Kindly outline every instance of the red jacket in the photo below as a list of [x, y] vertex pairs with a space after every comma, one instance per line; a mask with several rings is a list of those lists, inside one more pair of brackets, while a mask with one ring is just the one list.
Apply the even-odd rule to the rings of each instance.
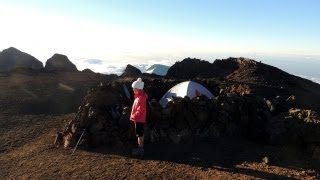
[[135, 95], [134, 103], [133, 104], [131, 113], [130, 120], [136, 122], [140, 122], [145, 123], [146, 121], [146, 107], [147, 95], [143, 90], [139, 90]]

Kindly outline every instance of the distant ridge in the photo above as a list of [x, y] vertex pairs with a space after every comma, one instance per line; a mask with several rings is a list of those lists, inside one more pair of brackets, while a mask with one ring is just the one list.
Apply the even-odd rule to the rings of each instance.
[[290, 74], [275, 67], [250, 59], [241, 57], [239, 58], [233, 58], [229, 57], [231, 58], [221, 60], [217, 59], [212, 63], [199, 59], [192, 58], [187, 58], [181, 61], [182, 62], [177, 62], [172, 66], [168, 69], [167, 77], [174, 78], [193, 78], [197, 77], [202, 78], [219, 78], [241, 82], [252, 83], [266, 84], [275, 85], [289, 85], [293, 84], [292, 79], [297, 77]]
[[146, 69], [146, 73], [154, 74], [162, 76], [166, 76], [167, 73], [169, 68], [171, 67], [168, 66], [159, 64], [155, 64], [153, 65], [152, 65], [148, 68]]

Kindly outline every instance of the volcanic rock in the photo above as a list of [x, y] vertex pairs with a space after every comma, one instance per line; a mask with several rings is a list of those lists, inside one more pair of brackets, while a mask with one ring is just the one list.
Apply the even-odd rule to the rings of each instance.
[[[235, 135], [241, 135], [251, 140], [258, 141], [265, 141], [267, 137], [266, 126], [270, 118], [270, 114], [269, 109], [264, 99], [252, 96], [240, 96], [236, 94], [232, 96], [221, 96], [214, 99], [209, 99], [204, 96], [199, 96], [195, 98], [191, 99], [187, 97], [183, 98], [175, 97], [164, 109], [156, 100], [151, 100], [148, 109], [148, 117], [145, 137], [147, 141], [152, 143], [163, 142], [171, 142], [176, 144], [185, 143], [195, 143], [202, 140], [218, 136]], [[73, 146], [83, 130], [89, 127], [85, 138], [90, 145], [95, 146], [106, 144], [127, 144], [131, 142], [135, 142], [134, 130], [132, 124], [129, 120], [129, 116], [132, 103], [127, 96], [123, 83], [131, 85], [131, 82], [122, 82], [122, 85], [114, 81], [112, 84], [106, 85], [102, 84], [90, 91], [79, 109], [77, 117], [69, 122], [64, 130], [61, 142], [67, 146]], [[150, 86], [145, 87], [146, 92], [150, 91], [150, 87], [154, 86], [157, 81], [149, 81], [145, 79], [146, 84]], [[170, 83], [170, 81], [165, 82]]]
[[169, 68], [166, 76], [168, 77], [175, 78], [194, 78], [200, 76], [204, 76], [210, 74], [210, 73], [212, 69], [212, 64], [206, 61], [198, 59], [192, 58], [187, 58], [180, 62], [177, 62], [172, 66]]
[[238, 68], [227, 76], [226, 79], [235, 81], [239, 82], [256, 83], [269, 85], [284, 86], [291, 86], [295, 84], [294, 79], [295, 76], [289, 74], [275, 67], [255, 61], [251, 59], [240, 57], [241, 58], [232, 59], [228, 59], [237, 63], [238, 67]]
[[316, 112], [309, 110], [300, 109], [292, 108], [287, 111], [272, 117], [268, 124], [267, 131], [270, 136], [270, 143], [275, 144], [295, 146], [320, 146], [320, 119]]
[[125, 77], [136, 77], [141, 75], [142, 74], [140, 70], [137, 68], [129, 64], [128, 64], [125, 69], [122, 75], [120, 76]]
[[[230, 58], [226, 60], [217, 60], [211, 66], [210, 71], [216, 67], [224, 69], [211, 74], [227, 78], [238, 78], [235, 72], [254, 75], [246, 79], [253, 83], [240, 82], [231, 80], [199, 77], [192, 79], [203, 84], [214, 92], [215, 97], [211, 99], [201, 95], [191, 99], [187, 97], [173, 97], [166, 107], [162, 107], [156, 99], [160, 99], [165, 92], [173, 86], [181, 82], [181, 79], [153, 78], [144, 77], [145, 90], [150, 98], [147, 109], [147, 121], [145, 135], [146, 143], [195, 143], [219, 137], [233, 136], [245, 138], [254, 142], [299, 147], [303, 146], [313, 150], [309, 152], [316, 157], [319, 151], [312, 147], [320, 147], [319, 118], [318, 113], [312, 109], [308, 110], [299, 107], [303, 106], [301, 97], [306, 97], [305, 94], [312, 93], [312, 103], [319, 102], [316, 95], [320, 86], [307, 81], [303, 81], [298, 79], [300, 83], [307, 82], [302, 92], [299, 85], [294, 88], [280, 88], [282, 84], [267, 85], [263, 84], [266, 77], [256, 75], [264, 65], [253, 60], [242, 58]], [[84, 136], [85, 142], [93, 146], [109, 144], [125, 145], [129, 143], [136, 143], [133, 124], [129, 120], [133, 92], [124, 87], [129, 87], [136, 78], [120, 78], [107, 85], [100, 85], [88, 93], [83, 104], [79, 109], [77, 117], [69, 122], [60, 136], [62, 143], [72, 147], [85, 127], [90, 127]], [[288, 78], [287, 81], [281, 80], [285, 86], [290, 87], [291, 78], [295, 79], [295, 77], [279, 72], [280, 77]], [[205, 68], [211, 64], [194, 59], [188, 59], [181, 63], [198, 63]], [[180, 77], [186, 77], [191, 74], [187, 74]], [[273, 71], [271, 66], [271, 70], [263, 69], [267, 71]], [[277, 69], [273, 74], [277, 74]]]
[[23, 68], [39, 71], [39, 70], [43, 69], [43, 63], [36, 59], [36, 58], [13, 47], [9, 47], [11, 48], [6, 49], [1, 52], [0, 53], [0, 72], [10, 72], [13, 70]]
[[269, 85], [286, 86], [294, 86], [294, 81], [297, 77], [289, 74], [275, 67], [261, 63], [251, 59], [241, 57], [239, 58], [233, 58], [229, 57], [231, 58], [221, 60], [217, 59], [212, 63], [203, 60], [192, 58], [187, 58], [180, 62], [177, 62], [168, 70], [167, 77], [174, 78], [193, 78], [198, 77], [207, 78], [209, 77], [220, 78], [239, 82], [252, 83], [256, 83]]
[[87, 68], [81, 71], [81, 72], [89, 74], [94, 74], [95, 72], [90, 69]]
[[78, 71], [75, 65], [69, 60], [67, 56], [60, 54], [54, 54], [51, 58], [47, 60], [45, 67], [45, 70], [48, 72], [56, 72], [54, 71], [63, 72], [78, 72]]
[[225, 60], [215, 60], [212, 64], [207, 61], [193, 58], [187, 58], [180, 62], [177, 62], [172, 66], [168, 69], [167, 77], [176, 78], [193, 78], [197, 77], [206, 78], [211, 77], [220, 78], [224, 78], [231, 73], [240, 67], [236, 61], [236, 58], [229, 58]]

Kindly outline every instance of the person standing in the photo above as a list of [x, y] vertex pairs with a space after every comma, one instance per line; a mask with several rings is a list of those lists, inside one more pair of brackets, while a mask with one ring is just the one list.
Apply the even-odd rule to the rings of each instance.
[[134, 122], [135, 126], [135, 133], [137, 137], [138, 141], [138, 148], [133, 149], [132, 154], [132, 155], [139, 156], [143, 156], [144, 154], [144, 131], [146, 120], [147, 106], [146, 108], [147, 99], [147, 95], [143, 89], [144, 87], [144, 83], [141, 78], [139, 78], [131, 84], [134, 92], [134, 100], [130, 117], [130, 120]]

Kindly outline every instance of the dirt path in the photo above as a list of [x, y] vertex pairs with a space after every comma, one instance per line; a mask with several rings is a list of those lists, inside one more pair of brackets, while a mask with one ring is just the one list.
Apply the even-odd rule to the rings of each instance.
[[[270, 179], [315, 179], [320, 178], [320, 162], [313, 160], [301, 153], [292, 149], [258, 145], [239, 139], [224, 138], [216, 139], [209, 143], [200, 143], [196, 145], [167, 145], [169, 144], [146, 145], [146, 156], [142, 159], [134, 158], [129, 155], [130, 149], [126, 148], [118, 149], [107, 147], [92, 149], [78, 149], [75, 154], [71, 155], [72, 149], [65, 150], [60, 147], [56, 147], [52, 145], [55, 133], [62, 128], [67, 118], [72, 118], [73, 114], [61, 116], [29, 115], [9, 116], [11, 115], [0, 114], [0, 142], [2, 145], [0, 153], [0, 179], [120, 179], [259, 179], [263, 178]], [[262, 162], [263, 157], [268, 157], [269, 163]]]

